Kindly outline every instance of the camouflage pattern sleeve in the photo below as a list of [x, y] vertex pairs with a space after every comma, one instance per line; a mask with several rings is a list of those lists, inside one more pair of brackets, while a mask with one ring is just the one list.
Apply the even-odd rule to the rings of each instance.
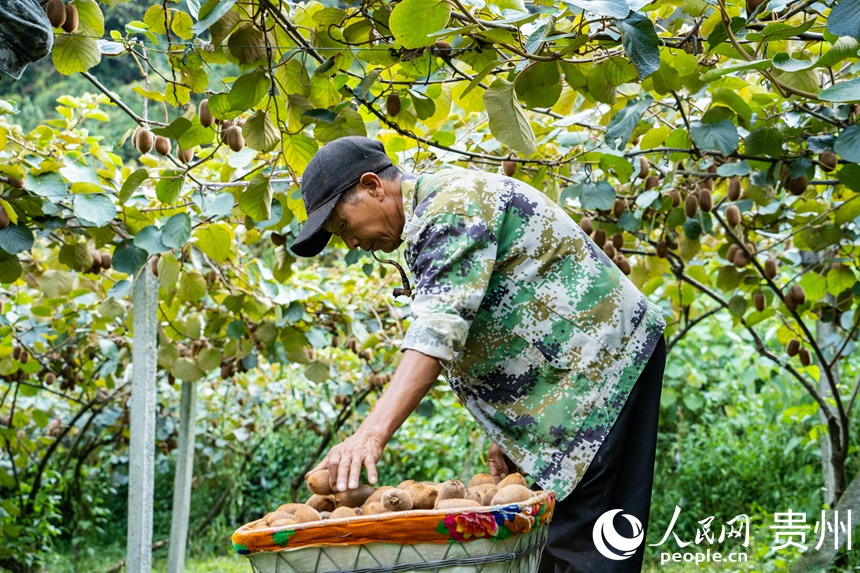
[[36, 61], [49, 54], [53, 46], [54, 37], [52, 26], [38, 0], [0, 0], [0, 70], [15, 80], [19, 79], [28, 63]]
[[410, 248], [414, 256], [413, 273], [417, 278], [414, 298], [411, 307], [414, 318], [401, 345], [401, 350], [412, 349], [444, 361], [450, 361], [462, 347], [467, 337], [471, 323], [486, 292], [496, 259], [498, 240], [483, 218], [456, 213], [438, 213], [423, 219]]

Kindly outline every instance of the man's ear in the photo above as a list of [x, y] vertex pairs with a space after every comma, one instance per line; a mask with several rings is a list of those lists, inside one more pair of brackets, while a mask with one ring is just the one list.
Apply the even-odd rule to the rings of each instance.
[[385, 194], [383, 185], [381, 180], [377, 174], [372, 172], [366, 172], [361, 176], [360, 181], [361, 184], [366, 190], [369, 195], [374, 198], [382, 198]]

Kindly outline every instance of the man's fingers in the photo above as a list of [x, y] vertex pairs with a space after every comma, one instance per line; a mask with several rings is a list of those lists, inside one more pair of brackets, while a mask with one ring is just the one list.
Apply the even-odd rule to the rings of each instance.
[[328, 461], [324, 459], [322, 462], [320, 462], [317, 466], [310, 470], [305, 474], [305, 479], [307, 479], [314, 473], [321, 470], [326, 468]]
[[378, 479], [378, 475], [376, 467], [376, 461], [373, 455], [369, 455], [365, 457], [364, 463], [367, 473], [368, 479], [368, 483], [372, 485], [376, 483]]
[[362, 467], [362, 461], [361, 457], [354, 455], [351, 461], [350, 465], [348, 487], [351, 490], [357, 488], [359, 484], [361, 471]]
[[341, 458], [337, 468], [337, 474], [336, 479], [337, 487], [336, 491], [340, 492], [348, 490], [347, 483], [350, 476], [350, 468], [351, 456], [346, 455]]
[[341, 460], [340, 454], [336, 452], [330, 452], [327, 461], [327, 468], [329, 472], [329, 478], [331, 490], [337, 491], [337, 482], [339, 470], [339, 464]]

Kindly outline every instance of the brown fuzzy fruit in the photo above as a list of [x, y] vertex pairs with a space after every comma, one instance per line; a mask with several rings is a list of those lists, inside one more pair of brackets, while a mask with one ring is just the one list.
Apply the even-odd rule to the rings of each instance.
[[315, 472], [308, 476], [307, 481], [308, 487], [312, 493], [320, 495], [330, 495], [334, 493], [331, 487], [329, 471], [326, 468]]
[[790, 193], [796, 196], [802, 195], [806, 190], [808, 186], [808, 179], [806, 175], [801, 175], [800, 177], [788, 180], [787, 187]]
[[698, 195], [698, 200], [701, 210], [706, 212], [710, 212], [713, 206], [712, 192], [707, 189], [701, 189]]
[[742, 268], [749, 264], [749, 260], [743, 250], [737, 249], [734, 254], [732, 261], [735, 266], [739, 268]]
[[178, 155], [179, 160], [184, 164], [188, 164], [192, 162], [194, 157], [194, 153], [193, 148], [185, 149], [180, 148]]
[[381, 498], [381, 502], [386, 511], [407, 511], [413, 509], [413, 501], [410, 495], [402, 489], [393, 488], [384, 492]]
[[466, 489], [463, 483], [458, 480], [449, 480], [442, 483], [439, 489], [439, 493], [437, 497], [437, 505], [440, 500], [451, 499], [464, 499], [466, 494]]
[[686, 197], [684, 207], [685, 213], [688, 218], [692, 218], [695, 217], [699, 206], [698, 201], [695, 195], [691, 194]]
[[8, 176], [7, 179], [9, 185], [17, 189], [24, 189], [25, 185], [24, 180], [13, 176]]
[[612, 260], [616, 255], [616, 250], [612, 242], [608, 242], [604, 244], [602, 251]]
[[381, 501], [382, 494], [386, 492], [387, 490], [394, 489], [392, 486], [381, 486], [375, 490], [373, 494], [367, 498], [364, 503], [365, 506], [370, 503], [377, 502]]
[[797, 339], [793, 339], [788, 342], [786, 347], [786, 351], [787, 355], [791, 357], [796, 356], [800, 348], [800, 343]]
[[645, 189], [648, 190], [655, 188], [659, 186], [659, 178], [655, 175], [649, 175], [645, 180]]
[[677, 190], [672, 190], [669, 194], [669, 195], [672, 199], [672, 207], [678, 207], [681, 203], [681, 195], [679, 191]]
[[298, 503], [287, 503], [280, 506], [276, 511], [277, 512], [286, 513], [290, 514], [295, 515], [298, 509], [304, 507], [308, 507], [304, 504]]
[[620, 198], [616, 198], [613, 207], [613, 214], [615, 218], [620, 217], [627, 209], [627, 205], [625, 201]]
[[480, 485], [495, 485], [495, 481], [490, 474], [483, 473], [479, 473], [472, 477], [468, 485], [469, 489]]
[[766, 299], [764, 293], [759, 292], [754, 295], [754, 306], [758, 312], [762, 312], [766, 307]]
[[[409, 486], [419, 483], [414, 480], [410, 479], [401, 482], [395, 487], [402, 489], [403, 489]], [[348, 345], [350, 342], [352, 341], [348, 341]]]
[[807, 300], [805, 292], [802, 286], [798, 284], [793, 284], [790, 289], [789, 293], [790, 295], [798, 305], [804, 304]]
[[498, 491], [498, 487], [494, 486], [483, 491], [482, 496], [481, 505], [486, 506], [491, 505], [493, 497], [495, 496]]
[[10, 225], [11, 221], [8, 214], [3, 206], [0, 206], [0, 230], [7, 228]]
[[593, 225], [592, 220], [588, 217], [583, 217], [579, 223], [580, 228], [589, 236], [593, 231]]
[[20, 360], [23, 351], [22, 347], [16, 345], [13, 348], [12, 354], [13, 360]]
[[731, 226], [734, 227], [740, 223], [741, 217], [740, 211], [736, 205], [729, 205], [726, 210], [725, 214], [727, 223]]
[[365, 484], [361, 484], [357, 488], [336, 493], [334, 497], [336, 507], [346, 506], [355, 508], [360, 506], [375, 492], [376, 488]]
[[320, 521], [322, 518], [319, 512], [315, 509], [309, 506], [305, 505], [296, 510], [294, 519], [299, 523], [307, 523], [316, 521]]
[[313, 494], [307, 501], [306, 504], [320, 512], [325, 511], [333, 511], [335, 508], [335, 501], [329, 496], [325, 496], [317, 494]]
[[819, 155], [819, 163], [824, 171], [831, 172], [835, 169], [838, 164], [839, 160], [837, 155], [832, 151], [828, 150]]
[[435, 509], [455, 509], [475, 507], [479, 507], [482, 505], [474, 500], [462, 498], [451, 498], [449, 499], [437, 500], [435, 507]]
[[49, 20], [54, 28], [62, 27], [66, 19], [66, 11], [65, 6], [62, 0], [49, 0], [45, 7], [45, 10]]
[[606, 234], [605, 230], [601, 229], [596, 229], [593, 234], [592, 239], [598, 247], [602, 248], [606, 241]]
[[282, 246], [286, 244], [286, 237], [279, 233], [273, 232], [270, 238], [272, 243], [276, 246]]
[[224, 140], [231, 150], [235, 152], [241, 151], [245, 147], [245, 142], [241, 127], [236, 125], [232, 125], [225, 131]]
[[282, 527], [295, 525], [299, 522], [291, 518], [281, 518], [283, 519], [278, 519], [269, 524], [271, 528], [272, 527]]
[[337, 519], [355, 517], [357, 516], [356, 510], [353, 508], [344, 507], [340, 507], [331, 512], [329, 518], [332, 519]]
[[385, 510], [381, 503], [382, 502], [373, 502], [364, 506], [363, 511], [363, 515], [375, 515], [385, 513]]
[[639, 169], [637, 175], [637, 177], [641, 179], [645, 179], [649, 176], [650, 166], [648, 160], [643, 156], [639, 156]]
[[451, 49], [451, 45], [449, 42], [442, 40], [438, 40], [433, 44], [433, 49], [440, 55], [446, 55], [450, 53]]
[[30, 353], [25, 350], [21, 353], [20, 361], [23, 365], [24, 364], [28, 363], [30, 358]]
[[629, 276], [632, 272], [632, 267], [628, 259], [622, 256], [620, 256], [614, 261], [617, 267], [621, 270], [624, 275]]
[[768, 0], [746, 0], [746, 10], [748, 15], [752, 14], [756, 9]]
[[159, 155], [165, 156], [169, 154], [171, 150], [172, 146], [171, 142], [168, 138], [159, 135], [155, 137], [155, 150]]
[[206, 128], [211, 127], [215, 123], [215, 119], [210, 110], [209, 105], [208, 98], [201, 101], [199, 108], [199, 117], [201, 125]]
[[731, 201], [736, 201], [740, 198], [741, 192], [741, 187], [739, 179], [733, 177], [728, 181], [727, 188], [727, 198]]
[[417, 487], [410, 493], [413, 503], [413, 509], [434, 509], [439, 492], [435, 487], [422, 484], [417, 484]]
[[105, 252], [101, 254], [101, 266], [106, 270], [111, 269], [112, 265], [112, 258], [109, 252]]
[[158, 264], [160, 257], [160, 255], [154, 255], [150, 260], [150, 269], [153, 275], [153, 276], [157, 277], [158, 275]]
[[655, 250], [658, 257], [663, 258], [667, 258], [669, 249], [667, 243], [664, 241], [658, 241], [655, 245]]
[[523, 485], [513, 484], [504, 487], [500, 487], [499, 492], [493, 497], [491, 505], [503, 505], [524, 502], [535, 497], [535, 492]]
[[396, 94], [390, 94], [386, 99], [386, 110], [389, 116], [394, 116], [398, 115], [401, 110], [402, 104], [399, 95], [395, 93]]
[[516, 162], [508, 160], [504, 160], [502, 163], [502, 170], [505, 175], [509, 177], [513, 177], [516, 174], [518, 167]]
[[526, 488], [527, 484], [522, 474], [516, 473], [512, 473], [500, 481], [497, 485], [500, 490], [510, 485], [520, 485]]
[[276, 511], [268, 514], [262, 519], [270, 526], [276, 521], [283, 519], [293, 519], [294, 515], [290, 514]]
[[793, 312], [797, 309], [797, 304], [795, 300], [789, 295], [791, 294], [787, 294], [783, 296], [783, 301], [786, 307], [789, 311]]
[[45, 383], [48, 385], [53, 385], [56, 380], [56, 375], [52, 372], [48, 372], [45, 377]]
[[624, 244], [624, 238], [622, 233], [619, 232], [612, 235], [612, 243], [616, 249], [621, 249]]
[[79, 16], [77, 8], [74, 5], [68, 4], [65, 7], [66, 17], [61, 27], [67, 34], [73, 34], [77, 30], [79, 22]]
[[765, 274], [768, 279], [772, 279], [776, 276], [778, 269], [777, 261], [772, 258], [768, 258], [765, 262]]
[[137, 133], [137, 137], [135, 139], [135, 145], [140, 153], [149, 153], [153, 147], [154, 140], [152, 132], [147, 127], [141, 127]]
[[811, 363], [811, 356], [809, 352], [806, 348], [801, 348], [798, 353], [798, 357], [800, 361], [803, 366], [809, 366]]

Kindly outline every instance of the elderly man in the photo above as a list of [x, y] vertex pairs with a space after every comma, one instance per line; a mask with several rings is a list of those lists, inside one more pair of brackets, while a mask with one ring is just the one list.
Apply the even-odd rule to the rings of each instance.
[[[490, 473], [498, 480], [517, 468], [532, 477], [540, 488], [556, 490], [558, 502], [541, 563], [541, 572], [608, 572], [641, 570], [649, 510], [665, 349], [662, 334], [665, 324], [662, 316], [560, 207], [534, 188], [516, 179], [480, 171], [450, 168], [416, 178], [400, 172], [389, 159], [381, 143], [365, 137], [345, 137], [323, 145], [304, 172], [302, 194], [309, 215], [291, 249], [299, 256], [317, 256], [335, 233], [351, 248], [392, 252], [405, 242], [405, 256], [416, 283], [411, 309], [413, 319], [401, 346], [404, 354], [389, 385], [354, 435], [332, 448], [316, 469], [328, 468], [335, 490], [355, 489], [363, 466], [371, 484], [377, 481], [376, 465], [387, 442], [421, 401], [441, 372], [492, 441], [489, 453]], [[603, 518], [611, 510], [622, 510], [626, 519]]]

